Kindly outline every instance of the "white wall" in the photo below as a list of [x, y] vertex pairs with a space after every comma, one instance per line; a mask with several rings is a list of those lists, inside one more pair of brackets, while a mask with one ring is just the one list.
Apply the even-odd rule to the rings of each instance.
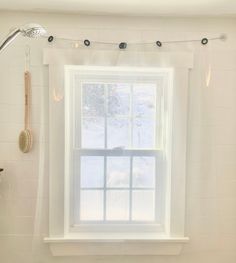
[[[207, 263], [236, 263], [236, 105], [236, 19], [206, 19], [136, 18], [94, 17], [71, 15], [36, 14], [24, 13], [13, 13], [1, 12], [0, 17], [0, 38], [4, 36], [10, 28], [29, 22], [36, 22], [42, 24], [54, 35], [101, 40], [113, 40], [122, 41], [200, 38], [206, 35], [214, 36], [223, 32], [228, 34], [227, 42], [212, 42], [210, 48], [203, 48], [200, 44], [175, 46], [173, 48], [195, 50], [195, 66], [190, 75], [189, 100], [189, 123], [187, 179], [187, 201], [186, 234], [191, 240], [185, 247], [181, 256], [167, 257], [100, 257], [66, 258], [53, 258], [47, 246], [43, 244], [42, 237], [47, 236], [48, 212], [48, 175], [39, 178], [38, 174], [39, 158], [39, 145], [47, 145], [47, 139], [44, 144], [39, 144], [39, 129], [42, 122], [47, 126], [47, 120], [42, 120], [40, 112], [43, 92], [47, 92], [48, 79], [47, 70], [42, 64], [42, 48], [48, 45], [46, 40], [32, 41], [20, 38], [0, 56], [0, 167], [6, 168], [0, 186], [0, 262], [7, 263], [19, 263], [60, 262], [64, 263], [87, 262], [131, 262], [192, 263], [198, 262]], [[33, 95], [32, 118], [34, 134], [36, 143], [32, 152], [28, 154], [23, 154], [18, 150], [17, 141], [19, 132], [23, 127], [23, 86], [24, 56], [25, 42], [31, 46], [31, 65], [33, 88]], [[206, 70], [209, 60], [212, 66], [212, 75], [210, 86], [206, 88], [205, 81]], [[42, 216], [38, 217], [38, 208], [42, 206]], [[38, 188], [43, 189], [38, 196]], [[33, 238], [34, 233], [40, 236]]]

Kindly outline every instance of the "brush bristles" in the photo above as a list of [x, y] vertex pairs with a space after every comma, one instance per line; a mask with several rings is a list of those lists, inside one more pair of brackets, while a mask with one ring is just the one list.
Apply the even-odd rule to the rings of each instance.
[[19, 138], [19, 147], [22, 152], [25, 153], [29, 152], [32, 146], [32, 136], [30, 131], [29, 130], [25, 130], [21, 132]]

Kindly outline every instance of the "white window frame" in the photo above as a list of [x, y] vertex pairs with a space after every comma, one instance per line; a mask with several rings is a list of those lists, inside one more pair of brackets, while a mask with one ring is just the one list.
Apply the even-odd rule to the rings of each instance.
[[[166, 201], [170, 204], [169, 208], [166, 212], [167, 227], [164, 235], [155, 232], [140, 234], [135, 232], [127, 236], [122, 233], [118, 233], [114, 235], [105, 232], [101, 235], [81, 233], [80, 237], [76, 234], [68, 234], [66, 230], [66, 220], [65, 215], [68, 213], [66, 204], [68, 196], [65, 190], [69, 186], [64, 174], [65, 165], [64, 160], [65, 146], [65, 135], [64, 131], [65, 123], [64, 113], [65, 109], [64, 99], [64, 65], [83, 65], [87, 60], [88, 53], [84, 50], [78, 50], [78, 51], [46, 49], [44, 53], [44, 64], [49, 65], [49, 155], [50, 161], [49, 172], [50, 176], [49, 199], [49, 237], [45, 238], [45, 242], [49, 243], [52, 253], [57, 256], [82, 255], [175, 255], [179, 254], [183, 246], [188, 240], [185, 234], [185, 198], [186, 164], [187, 123], [188, 101], [188, 83], [189, 71], [193, 66], [193, 54], [186, 52], [146, 52], [139, 57], [152, 67], [163, 68], [173, 68], [173, 84], [170, 93], [172, 97], [172, 103], [168, 106], [173, 114], [171, 118], [168, 122], [168, 128], [171, 144], [168, 145], [168, 155], [171, 161], [168, 171], [167, 181], [168, 193]], [[122, 53], [124, 58], [129, 57], [129, 66], [137, 66], [137, 62], [136, 55], [132, 61], [132, 55], [127, 52]], [[95, 51], [98, 59], [112, 54], [108, 51], [100, 51]], [[117, 65], [122, 64], [122, 56]]]
[[[164, 93], [170, 90], [169, 86], [172, 85], [172, 69], [160, 69], [150, 68], [146, 69], [122, 67], [102, 67], [80, 66], [65, 66], [65, 86], [66, 90], [65, 95], [65, 154], [65, 178], [68, 183], [65, 192], [68, 196], [65, 200], [67, 214], [66, 212], [65, 216], [66, 220], [65, 227], [67, 234], [83, 232], [112, 232], [123, 231], [127, 233], [134, 232], [141, 233], [147, 231], [151, 231], [164, 234], [165, 230], [165, 191], [165, 184], [166, 176], [162, 157], [165, 151], [163, 141], [166, 141], [167, 134], [165, 132], [167, 124], [163, 117], [164, 114], [167, 115], [168, 102], [167, 98], [169, 95]], [[81, 99], [75, 103], [74, 99], [75, 95], [75, 89], [79, 89], [84, 81], [89, 81], [92, 83], [112, 83], [149, 83], [157, 85], [160, 79], [163, 83], [161, 88], [156, 87], [156, 93], [161, 93], [156, 95], [156, 105], [161, 104], [156, 110], [160, 124], [155, 128], [156, 138], [156, 145], [155, 149], [128, 149], [122, 150], [122, 156], [130, 156], [130, 157], [143, 155], [155, 157], [158, 176], [156, 174], [155, 186], [156, 202], [155, 213], [158, 208], [159, 212], [157, 218], [158, 222], [146, 222], [146, 224], [135, 222], [128, 224], [116, 222], [110, 222], [102, 225], [95, 222], [88, 224], [74, 225], [73, 219], [75, 216], [73, 213], [75, 205], [75, 191], [74, 186], [76, 182], [73, 173], [73, 155], [74, 142], [73, 129], [75, 129], [74, 114], [81, 114], [78, 108], [81, 108]], [[85, 154], [93, 153], [98, 156], [103, 150], [105, 156], [121, 156], [119, 151], [114, 150], [88, 149], [80, 149], [81, 152]], [[79, 77], [79, 82], [74, 83], [74, 77]], [[81, 124], [80, 122], [79, 129]]]

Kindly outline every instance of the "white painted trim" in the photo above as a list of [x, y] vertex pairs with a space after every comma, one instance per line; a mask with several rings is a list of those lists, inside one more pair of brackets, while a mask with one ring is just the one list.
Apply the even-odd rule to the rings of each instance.
[[183, 245], [189, 241], [189, 239], [185, 237], [181, 238], [171, 238], [145, 237], [136, 238], [138, 237], [131, 238], [130, 235], [128, 239], [125, 235], [121, 240], [121, 238], [110, 238], [106, 237], [100, 238], [90, 238], [85, 239], [71, 238], [45, 238], [44, 241], [45, 243], [49, 243], [51, 251], [54, 256], [70, 256], [93, 255], [179, 255], [183, 247]]
[[[185, 212], [185, 191], [186, 169], [186, 141], [188, 89], [188, 76], [189, 70], [193, 65], [193, 54], [188, 52], [145, 52], [141, 53], [129, 52], [123, 52], [88, 50], [84, 51], [47, 49], [44, 53], [44, 63], [49, 65], [49, 123], [50, 127], [49, 138], [50, 177], [49, 232], [49, 238], [44, 240], [49, 244], [54, 255], [174, 255], [179, 254], [183, 245], [189, 240], [185, 236], [184, 226]], [[155, 68], [173, 67], [175, 72], [174, 76], [173, 97], [173, 118], [171, 117], [169, 121], [169, 128], [173, 127], [174, 131], [170, 148], [169, 156], [172, 160], [172, 168], [169, 172], [169, 177], [166, 182], [169, 188], [169, 199], [166, 200], [171, 204], [170, 208], [166, 211], [169, 226], [166, 230], [166, 238], [160, 237], [160, 234], [151, 240], [141, 237], [131, 240], [129, 232], [129, 237], [114, 239], [103, 238], [96, 239], [96, 236], [85, 241], [77, 236], [72, 239], [67, 237], [65, 227], [68, 223], [64, 219], [65, 200], [64, 185], [65, 181], [64, 168], [64, 146], [65, 136], [64, 129], [65, 125], [64, 108], [64, 65], [85, 65], [110, 66], [120, 66], [127, 65], [127, 61], [130, 66], [136, 67], [146, 65]], [[104, 64], [104, 56], [107, 58]]]

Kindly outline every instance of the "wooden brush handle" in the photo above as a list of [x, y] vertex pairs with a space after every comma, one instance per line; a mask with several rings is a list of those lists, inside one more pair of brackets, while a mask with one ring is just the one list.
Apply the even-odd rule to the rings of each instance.
[[31, 88], [31, 77], [30, 72], [26, 71], [24, 75], [25, 89], [25, 116], [24, 121], [25, 129], [27, 129], [29, 128], [30, 120], [30, 104]]

